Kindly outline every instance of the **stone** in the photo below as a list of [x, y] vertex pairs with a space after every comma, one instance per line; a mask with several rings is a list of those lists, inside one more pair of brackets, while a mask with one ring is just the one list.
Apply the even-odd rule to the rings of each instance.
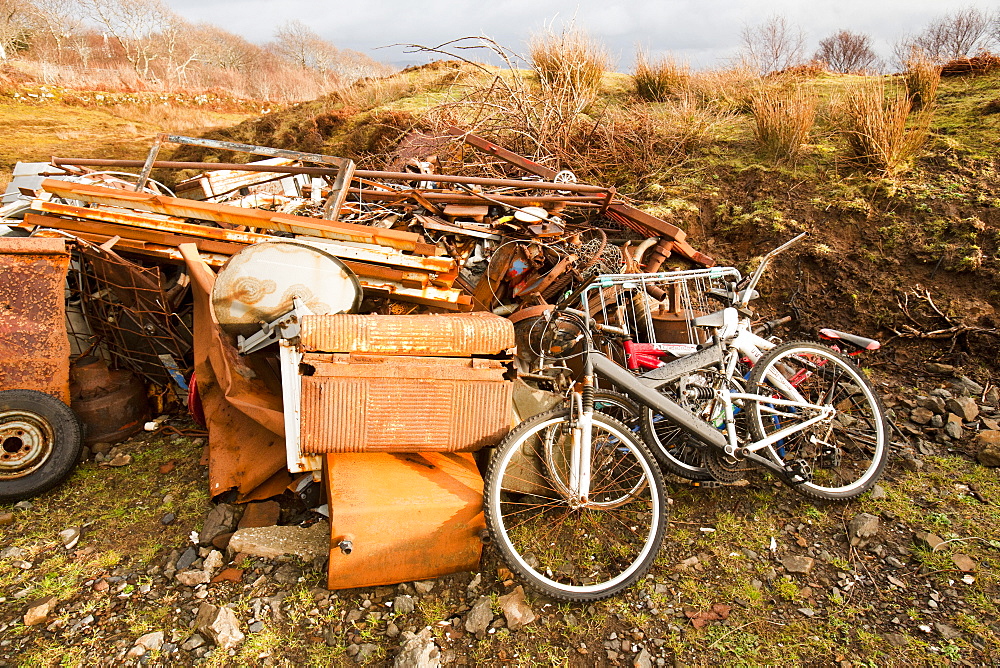
[[307, 528], [292, 526], [280, 526], [254, 527], [236, 530], [230, 541], [229, 548], [234, 552], [271, 559], [275, 559], [285, 555], [296, 556], [307, 562], [320, 557], [325, 558], [329, 555], [330, 544], [329, 537], [329, 526], [327, 522], [319, 522]]
[[943, 398], [936, 396], [931, 396], [929, 397], [923, 397], [917, 400], [918, 406], [930, 410], [935, 414], [940, 415], [945, 412], [945, 401]]
[[195, 633], [186, 641], [181, 645], [181, 649], [187, 651], [191, 651], [205, 645], [206, 641], [199, 633]]
[[979, 416], [979, 408], [975, 400], [971, 397], [962, 397], [955, 397], [951, 398], [946, 401], [946, 408], [949, 412], [958, 416], [965, 422], [972, 422]]
[[485, 596], [481, 596], [473, 605], [471, 609], [467, 614], [464, 623], [465, 628], [469, 633], [478, 634], [482, 634], [486, 632], [494, 618], [492, 610], [491, 599]]
[[958, 569], [964, 572], [974, 572], [977, 568], [977, 563], [973, 558], [966, 554], [962, 553], [956, 553], [952, 555], [952, 561]]
[[188, 569], [198, 557], [198, 553], [195, 547], [191, 546], [186, 549], [179, 557], [174, 567], [177, 571]]
[[414, 599], [408, 595], [401, 595], [396, 597], [393, 602], [393, 611], [399, 614], [409, 614], [413, 612], [415, 608]]
[[106, 454], [110, 452], [113, 446], [109, 443], [104, 442], [100, 442], [90, 446], [91, 450], [96, 454]]
[[160, 517], [160, 523], [165, 526], [172, 524], [176, 520], [176, 516], [173, 512], [169, 512]]
[[[132, 649], [127, 656], [140, 656], [148, 651], [158, 651], [164, 646], [164, 631], [156, 631], [142, 636], [137, 639]], [[140, 650], [135, 655], [136, 650]]]
[[11, 512], [2, 512], [0, 515], [0, 526], [8, 526], [14, 524], [14, 514]]
[[221, 552], [217, 550], [212, 550], [207, 557], [205, 557], [203, 564], [203, 570], [209, 572], [213, 572], [222, 566], [224, 562], [224, 558]]
[[964, 435], [961, 418], [954, 414], [949, 414], [948, 419], [944, 426], [944, 433], [953, 440], [960, 440]]
[[418, 594], [425, 595], [431, 592], [434, 586], [434, 581], [418, 581], [413, 583], [414, 589]]
[[243, 641], [244, 635], [239, 628], [240, 623], [234, 612], [228, 607], [220, 607], [207, 603], [201, 603], [195, 621], [195, 627], [197, 631], [209, 637], [219, 647], [227, 650], [233, 648]]
[[984, 402], [988, 405], [994, 407], [1000, 406], [1000, 390], [995, 386], [991, 386], [986, 392], [984, 398]]
[[425, 628], [418, 634], [407, 631], [403, 634], [404, 640], [403, 644], [393, 663], [394, 668], [438, 668], [441, 664], [440, 650], [433, 639], [430, 628]]
[[236, 507], [230, 504], [220, 503], [212, 508], [209, 512], [207, 516], [202, 529], [198, 537], [200, 546], [209, 546], [214, 538], [221, 534], [234, 531], [236, 527], [237, 520], [236, 515]]
[[386, 636], [393, 638], [397, 637], [400, 633], [399, 627], [393, 622], [389, 622], [386, 631]]
[[908, 456], [904, 454], [899, 460], [901, 467], [906, 470], [912, 472], [920, 472], [924, 467], [924, 462], [921, 460], [911, 455]]
[[127, 454], [123, 454], [119, 453], [112, 458], [107, 463], [108, 466], [115, 467], [123, 467], [128, 465], [132, 463], [132, 456]]
[[633, 668], [652, 668], [652, 658], [647, 649], [644, 646], [633, 661]]
[[499, 597], [498, 602], [506, 620], [507, 627], [512, 631], [523, 627], [532, 622], [536, 619], [536, 615], [528, 604], [525, 597], [523, 587], [519, 585], [509, 594]]
[[206, 584], [210, 582], [211, 578], [211, 574], [207, 571], [195, 569], [187, 569], [189, 570], [180, 571], [175, 574], [175, 579], [182, 584], [191, 587], [201, 584]]
[[234, 535], [231, 531], [217, 535], [212, 541], [212, 546], [219, 550], [224, 550], [228, 549], [229, 544], [233, 535]]
[[877, 535], [880, 525], [880, 521], [878, 517], [867, 513], [860, 513], [851, 520], [847, 528], [850, 544], [856, 547], [864, 547], [873, 536]]
[[887, 498], [887, 494], [885, 488], [879, 484], [875, 484], [871, 489], [870, 496], [872, 500], [879, 500]]
[[961, 632], [953, 627], [942, 623], [935, 623], [934, 626], [938, 633], [946, 640], [951, 640], [961, 636]]
[[246, 504], [245, 510], [238, 526], [239, 529], [265, 527], [277, 525], [280, 516], [281, 508], [279, 503], [275, 501], [263, 501], [261, 502], [253, 502]]
[[886, 633], [882, 636], [891, 646], [898, 647], [905, 647], [909, 644], [909, 640], [906, 635], [897, 633]]
[[33, 626], [45, 622], [57, 603], [55, 597], [51, 596], [47, 596], [36, 600], [29, 603], [23, 619], [25, 626]]
[[815, 559], [808, 557], [796, 555], [789, 555], [781, 559], [781, 562], [786, 571], [790, 573], [804, 574], [806, 575], [810, 574], [815, 565]]
[[961, 393], [976, 396], [980, 396], [983, 394], [984, 390], [983, 386], [967, 376], [962, 375], [951, 380], [951, 386]]
[[934, 413], [929, 409], [922, 407], [917, 407], [911, 411], [910, 416], [911, 421], [917, 424], [924, 425], [929, 423], [934, 416]]
[[915, 532], [914, 537], [917, 543], [935, 552], [942, 548], [944, 544], [944, 540], [940, 537], [930, 532], [919, 531], [921, 532]]
[[927, 362], [925, 365], [925, 370], [929, 373], [939, 375], [950, 375], [955, 373], [956, 369], [953, 365], [931, 362]]
[[995, 468], [1000, 467], [1000, 430], [986, 430], [981, 432], [976, 436], [975, 443], [978, 449], [977, 456], [977, 460], [981, 465]]
[[59, 532], [58, 536], [62, 542], [65, 549], [71, 549], [76, 546], [80, 538], [81, 530], [79, 527], [73, 527]]
[[365, 643], [360, 646], [355, 656], [355, 661], [360, 664], [367, 664], [373, 656], [377, 653], [379, 646], [372, 643]]
[[815, 611], [810, 608], [800, 608], [796, 610], [801, 614], [807, 617], [811, 617], [815, 616]]

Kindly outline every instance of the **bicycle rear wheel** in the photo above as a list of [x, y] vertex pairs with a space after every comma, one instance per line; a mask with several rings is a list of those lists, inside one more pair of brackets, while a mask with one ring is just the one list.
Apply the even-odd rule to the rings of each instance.
[[[777, 373], [787, 380], [806, 402], [836, 408], [834, 417], [793, 434], [770, 446], [770, 453], [777, 461], [786, 462], [803, 459], [811, 468], [812, 476], [810, 481], [794, 485], [795, 490], [809, 497], [834, 500], [847, 500], [858, 496], [872, 487], [880, 478], [888, 459], [888, 427], [878, 395], [867, 379], [850, 359], [822, 345], [810, 342], [789, 342], [775, 348], [753, 367], [749, 382], [755, 392], [790, 398], [791, 392], [779, 392], [768, 378]], [[802, 423], [810, 415], [793, 407], [780, 406], [754, 401], [749, 403], [749, 424], [752, 437], [756, 441], [787, 427]]]
[[485, 517], [492, 538], [506, 564], [531, 587], [553, 598], [572, 601], [592, 601], [607, 598], [627, 588], [647, 572], [657, 555], [667, 523], [667, 500], [662, 475], [646, 447], [621, 423], [596, 411], [593, 416], [590, 499], [584, 504], [571, 502], [567, 484], [573, 443], [569, 409], [562, 408], [536, 415], [515, 428], [497, 449], [485, 477]]

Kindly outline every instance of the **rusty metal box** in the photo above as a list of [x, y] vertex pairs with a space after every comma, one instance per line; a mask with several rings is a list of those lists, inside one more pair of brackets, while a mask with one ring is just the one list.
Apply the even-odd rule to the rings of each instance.
[[[330, 454], [323, 457], [331, 533], [331, 547], [328, 570], [328, 588], [333, 589], [384, 585], [436, 577], [451, 573], [478, 569], [482, 545], [480, 536], [485, 527], [482, 506], [483, 482], [471, 455], [450, 453], [400, 454], [373, 453], [369, 454]], [[342, 550], [339, 546], [344, 541], [350, 541], [350, 550]]]
[[303, 454], [362, 452], [448, 452], [473, 451], [496, 444], [510, 429], [512, 383], [502, 378], [507, 369], [504, 361], [484, 359], [305, 353], [302, 358], [300, 447]]
[[303, 350], [344, 353], [363, 353], [449, 357], [467, 357], [475, 355], [497, 355], [514, 347], [514, 330], [511, 321], [489, 313], [469, 313], [465, 314], [419, 315], [352, 315], [348, 314], [304, 316], [301, 325], [300, 340]]

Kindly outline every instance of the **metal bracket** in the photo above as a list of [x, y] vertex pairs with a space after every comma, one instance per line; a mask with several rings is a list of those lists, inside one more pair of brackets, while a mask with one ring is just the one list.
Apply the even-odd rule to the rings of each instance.
[[248, 337], [239, 336], [237, 340], [237, 347], [240, 354], [245, 355], [258, 351], [282, 339], [293, 340], [298, 338], [300, 330], [300, 317], [306, 315], [313, 315], [313, 313], [299, 297], [294, 297], [292, 309], [269, 323], [263, 324], [260, 331]]

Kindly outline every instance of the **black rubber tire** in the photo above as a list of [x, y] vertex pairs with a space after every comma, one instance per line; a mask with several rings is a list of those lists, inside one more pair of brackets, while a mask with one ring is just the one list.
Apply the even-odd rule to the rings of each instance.
[[78, 462], [82, 448], [82, 429], [77, 417], [69, 407], [59, 400], [47, 394], [33, 390], [16, 389], [0, 391], [0, 502], [11, 502], [33, 497], [54, 487], [67, 477]]
[[[754, 392], [772, 391], [773, 385], [767, 380], [770, 372], [777, 371], [787, 378], [800, 374], [805, 377], [794, 386], [808, 402], [829, 403], [837, 408], [837, 414], [830, 422], [817, 424], [780, 442], [781, 453], [769, 446], [768, 452], [777, 461], [800, 459], [807, 461], [813, 469], [813, 481], [793, 485], [793, 489], [809, 498], [842, 501], [852, 499], [871, 489], [880, 478], [889, 459], [889, 425], [880, 399], [875, 389], [852, 359], [821, 344], [805, 341], [791, 341], [776, 347], [757, 362], [750, 375], [749, 383]], [[797, 420], [794, 411], [783, 412], [767, 406], [765, 402], [751, 402], [748, 413], [749, 428], [753, 440], [759, 440]], [[818, 452], [816, 443], [810, 443], [810, 434], [827, 445], [829, 452]]]
[[[496, 450], [484, 480], [484, 505], [486, 522], [494, 545], [507, 565], [532, 588], [554, 599], [579, 602], [601, 600], [621, 592], [643, 577], [652, 565], [659, 551], [667, 524], [668, 501], [662, 475], [650, 452], [623, 424], [598, 412], [593, 413], [595, 427], [615, 437], [610, 447], [630, 458], [625, 466], [610, 462], [601, 471], [613, 477], [617, 471], [628, 475], [625, 496], [603, 507], [571, 508], [552, 483], [553, 476], [542, 470], [544, 459], [529, 439], [549, 428], [562, 428], [568, 424], [569, 410], [560, 408], [533, 416], [512, 430]], [[548, 557], [542, 552], [560, 552], [551, 564], [565, 564], [570, 571], [554, 571], [540, 561]], [[617, 570], [598, 575], [596, 570], [580, 574], [581, 563], [587, 569], [607, 567]], [[527, 474], [525, 462], [534, 462], [534, 473]], [[613, 563], [605, 564], [598, 560], [607, 556]], [[522, 461], [514, 463], [514, 457], [524, 457]], [[531, 489], [517, 487], [530, 483]], [[530, 536], [517, 535], [526, 530]]]
[[597, 389], [594, 394], [594, 409], [603, 413], [625, 424], [640, 439], [639, 432], [641, 409], [637, 403], [625, 394], [613, 390]]

